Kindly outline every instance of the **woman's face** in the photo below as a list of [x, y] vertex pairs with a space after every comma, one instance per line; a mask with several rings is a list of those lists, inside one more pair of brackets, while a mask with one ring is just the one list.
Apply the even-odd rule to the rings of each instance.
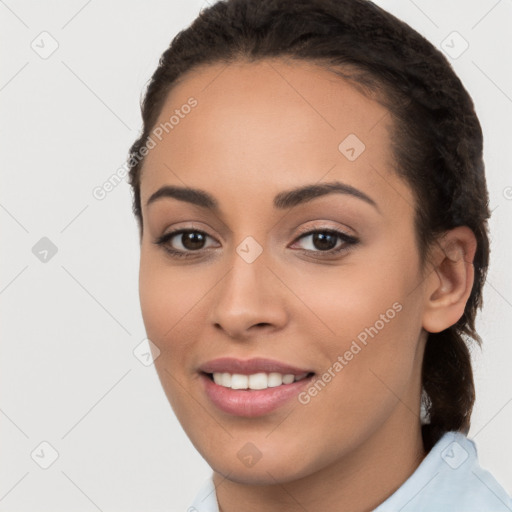
[[[410, 187], [393, 173], [388, 111], [334, 74], [313, 64], [268, 60], [255, 63], [216, 64], [191, 71], [170, 93], [155, 126], [152, 146], [145, 160], [141, 182], [143, 225], [140, 270], [140, 299], [147, 336], [161, 351], [155, 361], [159, 378], [178, 419], [198, 451], [216, 471], [238, 482], [263, 483], [284, 482], [311, 475], [334, 464], [362, 460], [372, 445], [381, 454], [419, 427], [420, 374], [424, 343], [422, 321], [424, 288], [414, 229], [414, 200]], [[184, 187], [209, 195], [215, 208], [200, 195], [178, 193]], [[154, 241], [178, 229], [187, 231], [166, 238], [161, 246]], [[174, 256], [165, 249], [172, 249], [189, 257]], [[322, 187], [309, 192], [298, 192], [305, 187]], [[154, 196], [162, 187], [177, 187], [166, 191]], [[325, 184], [335, 184], [327, 194]]]

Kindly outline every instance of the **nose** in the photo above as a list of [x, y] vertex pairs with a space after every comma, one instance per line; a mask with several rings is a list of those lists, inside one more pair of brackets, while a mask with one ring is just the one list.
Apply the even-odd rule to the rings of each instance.
[[213, 297], [214, 306], [211, 310], [211, 321], [216, 329], [221, 330], [232, 339], [245, 340], [274, 332], [283, 328], [288, 320], [288, 312], [286, 302], [286, 287], [276, 275], [276, 271], [268, 267], [265, 261], [261, 256], [250, 264], [237, 254], [233, 259], [233, 265], [231, 269], [216, 287], [216, 292]]

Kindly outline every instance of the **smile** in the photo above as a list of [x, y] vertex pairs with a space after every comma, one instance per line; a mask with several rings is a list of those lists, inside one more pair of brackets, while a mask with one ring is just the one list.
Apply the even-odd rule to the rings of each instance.
[[235, 389], [240, 389], [259, 390], [277, 387], [299, 381], [307, 377], [309, 373], [305, 372], [297, 376], [293, 374], [283, 374], [275, 372], [267, 373], [261, 372], [248, 375], [240, 374], [233, 374], [226, 372], [216, 372], [211, 375], [215, 384], [228, 388]]

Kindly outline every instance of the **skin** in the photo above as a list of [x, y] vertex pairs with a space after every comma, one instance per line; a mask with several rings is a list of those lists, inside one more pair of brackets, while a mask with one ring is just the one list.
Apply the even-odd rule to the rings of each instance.
[[[141, 181], [143, 224], [139, 284], [142, 313], [148, 337], [161, 351], [154, 363], [169, 402], [192, 443], [213, 469], [218, 501], [222, 512], [236, 511], [243, 502], [245, 511], [286, 511], [305, 510], [368, 511], [385, 501], [414, 471], [425, 456], [420, 429], [421, 366], [427, 332], [437, 332], [454, 324], [463, 313], [473, 281], [474, 234], [463, 226], [446, 233], [433, 248], [427, 267], [421, 268], [414, 227], [415, 200], [409, 185], [394, 173], [390, 142], [391, 117], [385, 108], [336, 75], [313, 64], [275, 60], [213, 64], [189, 71], [169, 95], [156, 124], [164, 122], [193, 95], [199, 104], [146, 155]], [[403, 307], [306, 406], [293, 399], [274, 412], [257, 418], [243, 418], [219, 411], [204, 394], [197, 369], [204, 362], [224, 355], [239, 358], [266, 357], [311, 370], [321, 376], [366, 328], [374, 325], [396, 302]], [[349, 194], [331, 193], [284, 211], [273, 208], [274, 195], [301, 185], [340, 181], [368, 194], [377, 207]], [[216, 198], [220, 208], [218, 213], [172, 198], [162, 198], [146, 206], [147, 199], [164, 184], [200, 188]], [[326, 249], [309, 235], [301, 238], [301, 229], [338, 229], [360, 240], [336, 255], [326, 256]], [[174, 248], [196, 253], [189, 259], [172, 258], [155, 239], [178, 228], [200, 229], [209, 235], [203, 245], [187, 245], [180, 234], [167, 243]], [[350, 134], [355, 134], [367, 146], [357, 159], [349, 161], [337, 147]], [[235, 250], [250, 235], [264, 250], [254, 262], [248, 264]], [[260, 461], [248, 468], [236, 455], [249, 442], [261, 453]], [[335, 237], [331, 246], [339, 247], [345, 242]]]

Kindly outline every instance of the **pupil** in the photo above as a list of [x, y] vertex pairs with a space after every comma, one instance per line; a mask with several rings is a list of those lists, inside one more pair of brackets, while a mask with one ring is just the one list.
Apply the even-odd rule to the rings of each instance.
[[187, 233], [182, 233], [182, 240], [183, 246], [189, 249], [200, 249], [204, 241], [204, 236], [200, 233], [191, 232]]
[[[317, 233], [312, 236], [314, 236], [313, 243], [317, 249], [324, 249], [328, 250], [334, 248], [336, 244], [336, 238], [334, 235], [330, 234]], [[330, 239], [330, 242], [325, 243], [327, 239]]]

